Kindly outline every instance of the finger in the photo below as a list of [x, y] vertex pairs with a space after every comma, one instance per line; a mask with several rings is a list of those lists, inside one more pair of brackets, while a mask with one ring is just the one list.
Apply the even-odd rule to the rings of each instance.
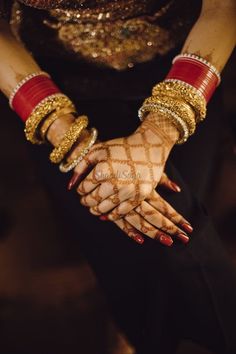
[[96, 179], [96, 172], [95, 168], [94, 168], [85, 179], [81, 182], [77, 188], [77, 193], [81, 195], [85, 195], [89, 193], [95, 189], [100, 183], [100, 181]]
[[139, 233], [138, 233], [137, 229], [136, 229], [130, 224], [125, 220], [124, 219], [120, 219], [120, 220], [115, 221], [115, 224], [131, 238], [135, 241], [140, 244], [143, 244], [144, 240], [143, 236]]
[[161, 243], [165, 245], [170, 247], [173, 243], [173, 239], [169, 235], [162, 231], [158, 229], [149, 223], [139, 214], [136, 211], [132, 210], [131, 212], [126, 215], [124, 219], [127, 221], [134, 227], [139, 231], [151, 238], [157, 240]]
[[80, 180], [80, 175], [79, 175], [76, 173], [74, 173], [68, 184], [67, 188], [69, 191], [73, 189], [73, 188]]
[[[127, 200], [131, 196], [134, 189], [132, 187], [126, 188], [119, 190], [114, 182], [112, 182], [113, 186], [113, 194], [103, 200], [96, 206], [90, 209], [91, 213], [95, 215], [98, 215], [106, 213], [121, 205], [121, 203]], [[111, 221], [116, 220], [114, 219], [110, 219]], [[137, 204], [135, 204], [134, 208]], [[119, 218], [119, 216], [116, 217]]]
[[91, 208], [90, 207], [90, 212], [95, 215], [100, 215], [108, 212], [116, 207], [120, 202], [119, 196], [118, 194], [114, 194], [110, 196], [97, 205]]
[[176, 192], [181, 192], [181, 188], [166, 175], [166, 173], [163, 173], [161, 178], [159, 182], [159, 185], [167, 189], [169, 189]]
[[104, 181], [110, 177], [109, 172], [109, 166], [107, 162], [99, 162], [92, 170], [83, 180], [79, 185], [77, 188], [77, 192], [81, 195], [83, 195], [87, 194], [91, 192], [103, 181]]
[[108, 215], [109, 220], [114, 221], [120, 219], [118, 218], [122, 218], [130, 212], [140, 204], [141, 200], [136, 200], [128, 199], [119, 204], [116, 208], [111, 211]]
[[113, 194], [114, 194], [114, 187], [112, 183], [108, 182], [105, 182], [100, 185], [94, 190], [90, 193], [88, 194], [83, 196], [80, 201], [81, 201], [81, 204], [88, 207], [92, 207], [96, 206], [102, 202], [103, 198], [107, 198]]
[[156, 209], [158, 210], [170, 220], [177, 225], [179, 225], [185, 231], [190, 233], [194, 230], [193, 229], [190, 223], [167, 202], [155, 191], [153, 191], [150, 196], [146, 199], [147, 202]]
[[164, 231], [164, 232], [176, 237], [182, 241], [183, 243], [187, 243], [189, 242], [189, 238], [187, 234], [161, 213], [160, 212], [145, 201], [142, 202], [142, 203], [135, 208], [135, 211], [139, 213], [143, 218], [151, 224], [155, 226], [160, 230]]
[[69, 191], [71, 190], [83, 180], [86, 176], [86, 172], [89, 173], [89, 172], [92, 168], [94, 166], [90, 165], [92, 166], [88, 166], [88, 168], [85, 173], [80, 175], [76, 173], [75, 172], [69, 182], [67, 187]]
[[158, 210], [169, 219], [176, 224], [181, 225], [185, 224], [192, 225], [165, 200], [154, 190], [153, 190], [151, 194], [145, 200], [151, 205]]

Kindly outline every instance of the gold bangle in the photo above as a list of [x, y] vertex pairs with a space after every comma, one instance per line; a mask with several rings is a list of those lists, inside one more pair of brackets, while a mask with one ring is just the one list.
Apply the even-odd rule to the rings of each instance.
[[95, 128], [91, 128], [91, 133], [87, 139], [81, 143], [82, 145], [78, 156], [70, 162], [66, 163], [64, 163], [62, 162], [59, 167], [59, 168], [62, 173], [66, 173], [70, 171], [76, 167], [79, 163], [84, 158], [96, 141], [98, 133], [97, 129]]
[[195, 116], [194, 112], [190, 106], [186, 103], [183, 101], [169, 97], [165, 96], [151, 96], [144, 101], [144, 106], [148, 104], [156, 104], [161, 105], [161, 106], [166, 108], [175, 113], [184, 120], [188, 127], [189, 133], [189, 135], [192, 135], [195, 131], [196, 127]]
[[47, 97], [38, 104], [34, 109], [27, 120], [25, 124], [25, 134], [27, 140], [34, 144], [41, 144], [43, 143], [42, 139], [38, 136], [38, 132], [37, 130], [39, 125], [45, 117], [54, 111], [57, 111], [63, 108], [68, 107], [75, 109], [74, 105], [71, 101], [66, 95], [60, 93], [56, 93]]
[[70, 107], [66, 107], [68, 108], [63, 108], [57, 111], [50, 114], [44, 121], [39, 129], [41, 138], [42, 138], [45, 143], [47, 141], [46, 136], [49, 129], [52, 124], [59, 118], [64, 115], [69, 114], [77, 114], [76, 110]]
[[139, 117], [142, 121], [148, 113], [152, 112], [156, 113], [160, 113], [163, 114], [169, 118], [171, 122], [178, 130], [180, 135], [176, 144], [181, 144], [185, 142], [186, 142], [189, 137], [190, 136], [188, 127], [184, 120], [174, 112], [160, 104], [154, 103], [156, 104], [147, 104], [142, 106], [139, 111]]
[[82, 131], [87, 127], [88, 123], [88, 117], [86, 116], [81, 116], [79, 117], [78, 117], [65, 134], [61, 142], [58, 146], [54, 148], [50, 155], [50, 159], [52, 163], [60, 163], [63, 159], [65, 156], [70, 150], [81, 134]]
[[157, 96], [161, 95], [183, 100], [192, 107], [196, 115], [195, 119], [197, 123], [203, 120], [206, 116], [206, 101], [204, 97], [197, 89], [190, 85], [180, 80], [174, 80], [168, 79], [158, 84], [153, 88], [152, 93], [153, 96]]

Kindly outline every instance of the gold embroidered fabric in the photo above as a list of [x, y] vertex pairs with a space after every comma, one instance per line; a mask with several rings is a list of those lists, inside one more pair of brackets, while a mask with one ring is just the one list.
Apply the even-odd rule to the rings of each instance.
[[132, 68], [135, 64], [149, 61], [158, 55], [164, 55], [182, 41], [192, 24], [200, 1], [194, 0], [190, 10], [187, 0], [112, 0], [80, 0], [76, 1], [60, 0], [49, 1], [43, 0], [22, 0], [13, 2], [11, 24], [16, 34], [29, 48], [35, 54], [41, 56], [43, 51], [48, 56], [57, 56], [71, 58], [71, 60], [82, 60], [99, 65], [121, 70]]

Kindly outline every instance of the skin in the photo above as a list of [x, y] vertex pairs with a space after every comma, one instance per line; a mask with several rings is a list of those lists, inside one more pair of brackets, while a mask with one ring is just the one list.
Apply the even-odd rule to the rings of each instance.
[[[134, 238], [140, 232], [169, 246], [173, 243], [174, 235], [185, 243], [189, 239], [184, 230], [190, 232], [190, 227], [185, 226], [189, 224], [182, 216], [164, 201], [154, 189], [161, 184], [170, 185], [170, 181], [163, 174], [165, 164], [170, 152], [178, 138], [178, 132], [167, 117], [151, 113], [134, 133], [127, 137], [96, 144], [82, 162], [74, 170], [79, 175], [85, 172], [85, 177], [76, 190], [82, 197], [81, 202], [88, 207], [94, 215], [108, 214], [109, 219], [116, 223], [129, 236]], [[204, 0], [200, 16], [190, 32], [183, 47], [182, 52], [196, 54], [208, 60], [221, 72], [235, 47], [236, 37], [236, 0]], [[0, 89], [8, 97], [19, 81], [27, 75], [40, 70], [39, 66], [28, 52], [14, 38], [7, 23], [0, 19]], [[47, 138], [54, 146], [59, 144], [64, 134], [70, 126], [74, 119], [71, 115], [64, 115], [54, 122], [48, 132]], [[133, 179], [128, 185], [121, 176], [124, 174], [125, 158], [117, 163], [114, 156], [119, 153], [118, 149], [122, 148], [122, 144], [128, 148], [132, 165]], [[137, 159], [140, 153], [136, 145], [140, 144], [140, 139], [146, 139], [149, 143], [149, 149], [141, 159], [141, 163], [137, 164]], [[69, 160], [75, 158], [80, 142], [72, 152]], [[87, 170], [92, 164], [94, 171], [88, 175]], [[98, 172], [106, 177], [98, 180]], [[148, 173], [144, 163], [148, 163], [149, 169]], [[149, 153], [152, 149], [156, 153]], [[89, 134], [85, 130], [84, 135]], [[138, 180], [134, 176], [139, 176]], [[132, 145], [136, 147], [127, 147]]]

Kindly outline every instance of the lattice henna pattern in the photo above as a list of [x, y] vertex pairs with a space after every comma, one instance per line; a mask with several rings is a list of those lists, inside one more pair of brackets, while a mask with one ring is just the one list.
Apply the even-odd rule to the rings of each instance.
[[178, 133], [164, 117], [160, 117], [157, 125], [156, 116], [150, 115], [150, 120], [146, 119], [133, 135], [123, 138], [116, 139], [95, 145], [86, 157], [86, 161], [80, 163], [75, 170], [80, 175], [86, 171], [87, 167], [95, 166], [89, 174], [80, 184], [77, 189], [78, 193], [82, 195], [81, 203], [90, 208], [91, 213], [97, 215], [108, 214], [109, 219], [115, 221], [119, 227], [128, 234], [127, 225], [127, 221], [130, 227], [162, 242], [163, 239], [170, 244], [174, 243], [170, 236], [174, 235], [180, 238], [183, 242], [187, 242], [188, 238], [179, 226], [180, 223], [187, 223], [185, 219], [180, 215], [154, 191], [161, 179], [166, 160], [175, 140], [178, 138]]
[[[140, 200], [141, 191], [140, 189], [142, 185], [149, 185], [150, 193], [157, 183], [157, 176], [155, 179], [153, 168], [158, 168], [162, 170], [165, 160], [166, 153], [165, 148], [161, 143], [157, 144], [150, 144], [145, 138], [144, 132], [141, 134], [142, 140], [142, 144], [135, 144], [129, 143], [129, 138], [121, 138], [119, 144], [105, 143], [101, 147], [106, 153], [99, 162], [103, 162], [104, 172], [97, 170], [97, 165], [93, 170], [89, 177], [88, 177], [80, 184], [79, 189], [80, 194], [84, 194], [88, 193], [88, 189], [86, 187], [90, 183], [90, 189], [94, 189], [92, 185], [96, 187], [98, 183], [107, 180], [113, 185], [113, 193], [115, 197], [109, 199], [113, 204], [115, 198], [115, 204], [121, 203], [122, 199], [119, 199], [119, 191], [122, 186], [133, 185], [134, 193], [131, 200], [129, 202], [132, 206], [136, 206]], [[87, 198], [92, 198], [97, 202], [97, 206], [93, 211], [103, 213], [104, 211], [99, 209], [98, 203], [101, 201], [96, 198], [99, 196], [100, 186], [98, 186], [98, 190], [89, 194], [83, 198], [83, 205], [92, 206], [87, 202]], [[124, 159], [119, 159], [113, 156], [113, 149], [117, 149], [121, 148], [125, 153]], [[150, 148], [159, 150], [155, 152], [160, 152], [159, 162], [151, 160]], [[133, 156], [132, 150], [137, 148], [137, 151], [144, 150], [144, 161]], [[145, 177], [141, 176], [140, 168], [145, 168]], [[123, 165], [121, 169], [119, 177], [117, 166]], [[107, 176], [109, 178], [102, 178]]]
[[[111, 218], [116, 219], [120, 217], [137, 206], [157, 185], [161, 177], [167, 156], [174, 143], [170, 135], [166, 133], [166, 126], [161, 128], [150, 120], [143, 123], [134, 134], [128, 137], [113, 140], [95, 146], [92, 152], [93, 156], [90, 160], [90, 164], [95, 163], [96, 165], [93, 170], [78, 187], [78, 192], [85, 196], [81, 199], [81, 203], [91, 208], [92, 213], [99, 215], [113, 209], [110, 215]], [[109, 183], [109, 192], [104, 194], [102, 187], [104, 183]], [[166, 125], [165, 119], [159, 121]], [[168, 132], [173, 128], [168, 128]], [[100, 200], [103, 196], [103, 201]]]

